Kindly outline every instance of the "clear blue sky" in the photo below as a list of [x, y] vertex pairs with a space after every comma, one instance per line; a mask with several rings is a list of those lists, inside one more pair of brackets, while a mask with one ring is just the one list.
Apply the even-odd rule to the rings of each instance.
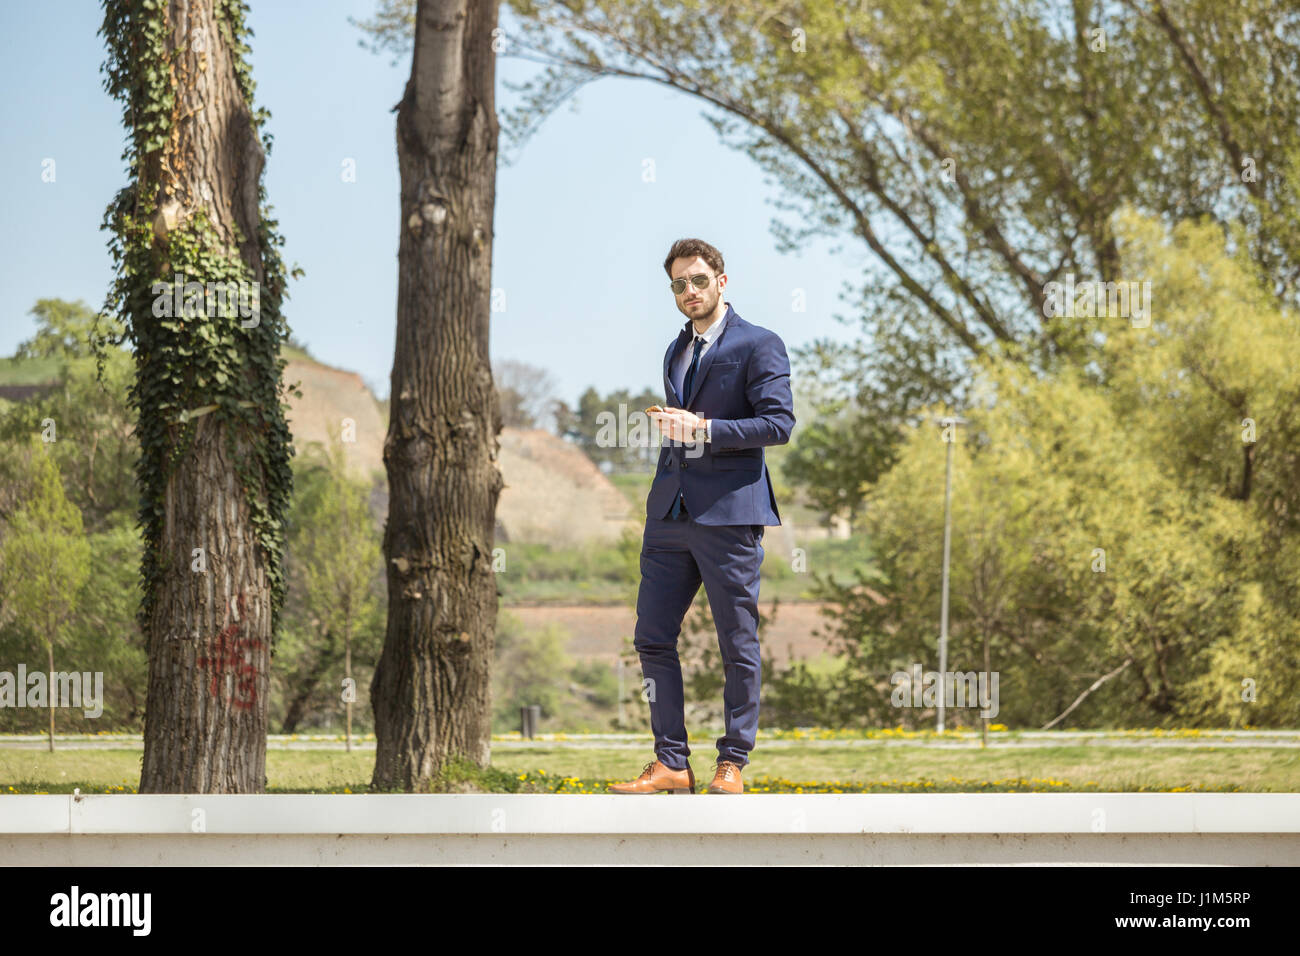
[[[576, 113], [566, 106], [547, 119], [513, 166], [498, 171], [492, 285], [505, 290], [507, 309], [493, 314], [492, 355], [542, 365], [557, 380], [559, 397], [572, 402], [585, 388], [660, 387], [659, 359], [685, 319], [673, 305], [661, 261], [675, 238], [697, 235], [719, 247], [727, 260], [728, 298], [745, 319], [779, 332], [790, 350], [819, 337], [847, 338], [850, 329], [832, 317], [847, 310], [840, 296], [846, 281], [859, 282], [868, 261], [861, 244], [847, 238], [838, 254], [824, 240], [796, 255], [779, 255], [769, 227], [779, 190], [745, 154], [722, 146], [702, 116], [700, 102], [650, 81], [603, 79], [579, 93]], [[399, 185], [392, 110], [402, 94], [410, 61], [364, 50], [348, 18], [369, 19], [372, 0], [252, 0], [250, 16], [256, 105], [270, 110], [274, 144], [264, 179], [290, 262], [305, 269], [285, 306], [291, 330], [322, 361], [359, 372], [381, 398], [388, 396], [395, 326]], [[101, 216], [125, 180], [120, 106], [103, 91], [102, 9], [90, 0], [0, 4], [0, 72], [5, 88], [0, 145], [0, 354], [7, 355], [36, 328], [28, 312], [39, 297], [57, 297], [101, 307], [112, 273]], [[514, 101], [501, 80], [522, 81], [540, 67], [504, 56], [498, 62], [498, 109]], [[807, 290], [807, 312], [791, 311], [794, 288]], [[356, 159], [357, 182], [341, 181], [343, 159]], [[56, 161], [56, 182], [41, 182], [42, 160]], [[642, 162], [655, 162], [656, 182], [642, 182]]]

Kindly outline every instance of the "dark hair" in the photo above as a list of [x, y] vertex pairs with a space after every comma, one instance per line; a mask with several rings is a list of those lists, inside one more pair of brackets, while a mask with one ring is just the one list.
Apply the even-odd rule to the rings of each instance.
[[664, 262], [664, 269], [672, 279], [671, 264], [677, 258], [683, 258], [692, 259], [698, 256], [702, 258], [713, 271], [715, 275], [720, 275], [725, 271], [723, 257], [720, 251], [705, 241], [693, 238], [684, 238], [674, 242]]

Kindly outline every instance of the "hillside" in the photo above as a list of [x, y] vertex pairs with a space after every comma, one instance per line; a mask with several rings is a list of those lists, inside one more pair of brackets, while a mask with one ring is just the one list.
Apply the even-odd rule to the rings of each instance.
[[[499, 463], [505, 484], [498, 503], [496, 543], [544, 543], [561, 548], [589, 541], [616, 540], [623, 526], [632, 522], [632, 512], [626, 499], [582, 451], [547, 431], [504, 428], [500, 435]], [[387, 515], [387, 494], [383, 455], [387, 424], [383, 408], [357, 374], [319, 363], [305, 355], [293, 356], [284, 370], [287, 382], [301, 382], [302, 399], [291, 398], [290, 426], [299, 447], [326, 440], [327, 433], [340, 434], [344, 420], [352, 420], [356, 440], [345, 446], [349, 464], [356, 473], [376, 476], [375, 501], [381, 520]]]

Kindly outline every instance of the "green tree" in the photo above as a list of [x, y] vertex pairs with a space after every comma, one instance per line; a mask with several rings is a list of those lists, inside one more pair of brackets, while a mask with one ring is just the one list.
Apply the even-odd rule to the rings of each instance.
[[[1297, 671], [1296, 537], [1287, 525], [1294, 486], [1282, 478], [1292, 466], [1300, 378], [1285, 358], [1300, 348], [1300, 328], [1261, 284], [1249, 262], [1227, 256], [1221, 234], [1212, 226], [1183, 223], [1167, 234], [1153, 221], [1123, 214], [1115, 231], [1126, 269], [1149, 278], [1153, 291], [1150, 325], [1109, 318], [1078, 319], [1095, 353], [1087, 365], [1036, 378], [1014, 363], [987, 361], [954, 456], [950, 660], [953, 670], [981, 670], [987, 640], [993, 669], [1001, 672], [1002, 721], [1050, 727], [1066, 716], [1085, 725], [1295, 723], [1298, 703], [1282, 689]], [[858, 569], [854, 583], [831, 585], [818, 577], [818, 593], [837, 603], [833, 637], [848, 661], [843, 683], [865, 702], [858, 715], [881, 722], [891, 674], [917, 661], [932, 670], [937, 658], [944, 445], [933, 425], [908, 432], [895, 465], [871, 488], [866, 523], [878, 557], [874, 569]], [[1243, 685], [1259, 692], [1243, 700]]]
[[132, 512], [115, 513], [113, 524], [105, 530], [86, 535], [91, 551], [90, 565], [94, 570], [81, 594], [78, 607], [69, 622], [70, 652], [86, 662], [85, 668], [104, 672], [104, 711], [98, 721], [107, 730], [141, 731], [148, 687], [148, 665], [147, 644], [135, 617], [141, 598], [138, 571], [143, 543]]
[[48, 749], [54, 751], [55, 712], [57, 689], [54, 674], [56, 644], [62, 646], [66, 625], [78, 606], [79, 595], [90, 574], [90, 546], [84, 535], [80, 512], [65, 497], [58, 470], [39, 439], [32, 437], [27, 450], [32, 471], [31, 496], [9, 519], [2, 545], [3, 553], [0, 588], [20, 627], [35, 633], [46, 650], [48, 669]]
[[561, 711], [567, 699], [566, 685], [575, 664], [566, 651], [564, 634], [556, 624], [532, 633], [525, 631], [517, 615], [504, 611], [501, 616], [501, 625], [495, 638], [496, 656], [493, 672], [494, 723], [498, 733], [519, 728], [520, 707], [540, 705], [542, 719], [554, 719]]
[[133, 510], [139, 501], [133, 473], [140, 453], [127, 396], [133, 373], [131, 354], [120, 347], [105, 350], [98, 370], [95, 352], [97, 325], [119, 334], [121, 325], [110, 317], [99, 316], [83, 304], [54, 298], [38, 300], [31, 312], [39, 324], [36, 333], [18, 346], [15, 359], [26, 364], [53, 363], [51, 387], [24, 400], [0, 406], [0, 443], [24, 443], [28, 434], [45, 433], [65, 484], [66, 494], [82, 514], [88, 534], [109, 530], [120, 514]]
[[324, 681], [325, 696], [333, 698], [335, 685], [345, 706], [346, 748], [351, 751], [352, 719], [357, 683], [353, 670], [353, 651], [360, 651], [363, 661], [372, 668], [381, 642], [380, 603], [375, 595], [377, 574], [382, 570], [380, 536], [369, 509], [370, 482], [350, 477], [342, 443], [332, 436], [328, 448], [313, 449], [305, 455], [301, 471], [315, 471], [295, 501], [290, 532], [290, 560], [295, 595], [291, 602], [296, 622], [302, 623], [303, 643], [288, 654], [290, 671], [298, 677], [297, 686], [289, 685], [290, 699], [282, 732], [292, 733], [308, 699], [315, 695], [319, 684], [335, 666], [343, 666], [339, 684]]

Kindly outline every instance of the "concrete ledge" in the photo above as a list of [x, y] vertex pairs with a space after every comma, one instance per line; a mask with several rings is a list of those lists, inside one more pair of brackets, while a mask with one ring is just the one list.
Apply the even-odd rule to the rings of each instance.
[[692, 799], [603, 795], [21, 795], [0, 798], [0, 858], [10, 865], [539, 864], [735, 863], [740, 864], [1057, 864], [1300, 865], [1300, 794], [1105, 794], [747, 794], [737, 799], [698, 794]]
[[1300, 864], [1300, 837], [1264, 835], [942, 835], [856, 834], [852, 839], [830, 834], [768, 835], [759, 840], [744, 835], [572, 835], [538, 834], [511, 837], [489, 834], [411, 835], [112, 836], [0, 837], [0, 858], [9, 866], [304, 866], [537, 865], [742, 865], [882, 865], [1255, 866]]

